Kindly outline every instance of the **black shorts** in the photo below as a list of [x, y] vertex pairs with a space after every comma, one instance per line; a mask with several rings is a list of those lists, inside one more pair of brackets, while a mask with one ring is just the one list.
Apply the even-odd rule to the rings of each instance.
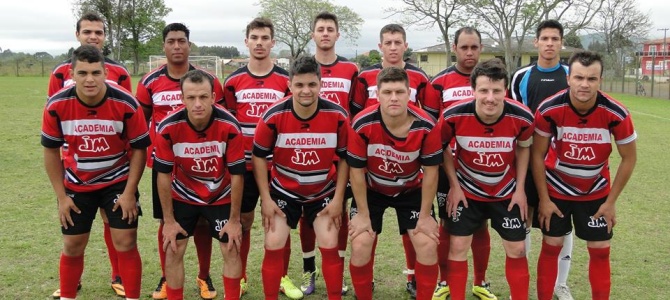
[[159, 194], [158, 192], [157, 181], [158, 171], [152, 168], [152, 180], [151, 184], [152, 194], [153, 214], [153, 218], [156, 219], [162, 220], [163, 218], [162, 206], [160, 200]]
[[542, 228], [543, 235], [554, 237], [560, 237], [565, 235], [571, 231], [574, 223], [575, 235], [579, 238], [586, 241], [605, 241], [610, 240], [613, 236], [613, 231], [607, 233], [607, 223], [604, 218], [594, 219], [592, 217], [606, 200], [607, 197], [590, 201], [570, 201], [557, 199], [552, 197], [551, 200], [558, 208], [565, 217], [561, 218], [554, 214], [550, 221], [550, 230], [548, 231]]
[[182, 228], [187, 232], [188, 236], [180, 234], [177, 235], [177, 239], [185, 239], [193, 235], [195, 229], [199, 219], [202, 217], [208, 221], [210, 230], [210, 235], [221, 242], [226, 244], [228, 241], [228, 235], [225, 233], [223, 237], [219, 237], [219, 232], [228, 221], [230, 213], [231, 205], [229, 204], [217, 205], [197, 205], [186, 203], [181, 201], [173, 200], [173, 207], [175, 220], [179, 223]]
[[[257, 205], [259, 200], [260, 194], [257, 184], [255, 180], [253, 172], [248, 170], [244, 175], [244, 186], [242, 198], [241, 209], [241, 213], [248, 213], [254, 211]], [[270, 174], [268, 171], [268, 178], [270, 178]]]
[[526, 236], [526, 229], [525, 224], [522, 220], [519, 207], [515, 205], [511, 211], [508, 211], [508, 207], [511, 201], [510, 199], [501, 201], [479, 201], [468, 199], [468, 208], [463, 207], [463, 203], [459, 203], [457, 214], [448, 219], [448, 230], [451, 235], [460, 236], [467, 236], [471, 235], [480, 228], [487, 219], [491, 219], [491, 227], [495, 229], [502, 238], [507, 241], [523, 241]]
[[[128, 220], [122, 220], [123, 213], [120, 207], [114, 212], [112, 210], [118, 198], [123, 192], [127, 181], [123, 181], [97, 191], [91, 192], [75, 192], [66, 188], [66, 194], [73, 199], [74, 204], [78, 207], [81, 212], [80, 215], [71, 210], [70, 214], [74, 225], [67, 228], [61, 227], [62, 234], [67, 235], [74, 235], [88, 233], [91, 231], [93, 221], [99, 208], [103, 208], [109, 221], [109, 227], [117, 229], [133, 229], [138, 227], [138, 219], [128, 225]], [[139, 192], [135, 193], [138, 216], [142, 214], [139, 199]]]
[[314, 200], [309, 202], [304, 202], [293, 199], [286, 199], [275, 193], [271, 193], [271, 198], [278, 206], [286, 216], [287, 225], [292, 229], [296, 229], [299, 221], [301, 217], [305, 218], [309, 226], [313, 228], [313, 223], [317, 216], [317, 214], [327, 206], [333, 198], [333, 194], [327, 196], [318, 200]]
[[535, 184], [531, 170], [529, 165], [528, 171], [526, 177], [525, 184], [524, 188], [527, 199], [527, 204], [531, 207], [536, 208], [538, 207], [539, 199], [537, 188]]
[[440, 167], [438, 181], [437, 192], [436, 196], [437, 200], [437, 206], [438, 214], [439, 218], [444, 220], [448, 219], [448, 214], [446, 210], [447, 195], [450, 189], [448, 178], [441, 166]]
[[[386, 209], [390, 207], [395, 209], [397, 217], [399, 229], [399, 234], [405, 234], [409, 229], [415, 229], [421, 207], [421, 188], [393, 197], [367, 189], [367, 200], [372, 229], [378, 234], [382, 233], [383, 221], [383, 216]], [[354, 217], [357, 213], [356, 202], [352, 201], [350, 212], [350, 219]], [[431, 215], [434, 219], [434, 213], [431, 207]]]

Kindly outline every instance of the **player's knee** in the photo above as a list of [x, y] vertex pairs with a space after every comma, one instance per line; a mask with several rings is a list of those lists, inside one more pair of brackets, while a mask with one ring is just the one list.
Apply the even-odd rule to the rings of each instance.
[[88, 240], [88, 234], [83, 234], [81, 235], [64, 236], [63, 253], [67, 256], [80, 256], [84, 255], [85, 250]]
[[115, 249], [122, 252], [128, 251], [136, 247], [137, 237], [137, 233], [136, 229], [112, 229], [112, 238]]
[[250, 230], [254, 220], [254, 211], [246, 213], [241, 213], [240, 218], [241, 223], [243, 231], [245, 231]]
[[506, 255], [511, 258], [517, 258], [526, 257], [526, 254], [525, 245], [524, 241], [514, 242], [505, 241], [504, 243], [506, 252]]
[[463, 236], [456, 236], [452, 235], [450, 239], [449, 258], [452, 259], [464, 260], [467, 256], [467, 253], [470, 248], [471, 240], [469, 237]]

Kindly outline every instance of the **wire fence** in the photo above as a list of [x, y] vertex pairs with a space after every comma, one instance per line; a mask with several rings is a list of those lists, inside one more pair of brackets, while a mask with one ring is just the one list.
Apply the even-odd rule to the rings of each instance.
[[670, 84], [667, 77], [656, 77], [653, 83], [648, 78], [640, 79], [636, 79], [635, 76], [627, 76], [623, 78], [619, 77], [605, 77], [601, 86], [602, 91], [614, 93], [622, 93], [634, 95], [638, 95], [644, 97], [666, 99], [670, 99]]

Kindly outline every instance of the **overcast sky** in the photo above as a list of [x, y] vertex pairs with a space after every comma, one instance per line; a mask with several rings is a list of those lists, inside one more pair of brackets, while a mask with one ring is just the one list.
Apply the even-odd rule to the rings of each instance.
[[[3, 50], [10, 49], [14, 52], [29, 52], [46, 51], [54, 55], [62, 54], [70, 48], [78, 45], [74, 36], [76, 20], [73, 16], [71, 0], [17, 0], [4, 1], [0, 10], [0, 46]], [[243, 42], [245, 25], [261, 11], [254, 0], [241, 0], [237, 1], [225, 0], [165, 0], [166, 5], [174, 10], [166, 18], [166, 22], [184, 22], [191, 30], [191, 41], [199, 45], [212, 45], [235, 46], [242, 52], [246, 52]], [[399, 5], [399, 0], [330, 0], [334, 4], [347, 6], [359, 14], [364, 20], [361, 30], [361, 37], [355, 46], [340, 39], [337, 51], [344, 54], [360, 53], [377, 48], [379, 29], [386, 24], [397, 20], [391, 18], [385, 19], [384, 8]], [[639, 0], [641, 12], [650, 11], [654, 27], [650, 32], [650, 37], [663, 37], [663, 32], [656, 28], [669, 28], [670, 1]], [[438, 44], [439, 30], [419, 30], [415, 28], [408, 28], [408, 43], [411, 48], [416, 49]]]

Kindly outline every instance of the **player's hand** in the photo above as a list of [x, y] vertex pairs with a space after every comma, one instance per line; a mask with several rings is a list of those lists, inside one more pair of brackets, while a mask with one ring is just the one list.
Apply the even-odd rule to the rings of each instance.
[[332, 225], [336, 226], [335, 227], [338, 231], [341, 225], [342, 211], [342, 202], [333, 200], [327, 205], [318, 213], [317, 212], [317, 217], [325, 216], [331, 219], [332, 222], [329, 222], [328, 225], [327, 230], [330, 231]]
[[462, 190], [459, 185], [455, 188], [451, 188], [447, 196], [447, 207], [446, 207], [449, 218], [457, 214], [458, 206], [462, 202], [464, 207], [468, 209], [468, 203]]
[[82, 213], [80, 210], [75, 204], [71, 197], [67, 196], [63, 198], [58, 200], [59, 219], [62, 226], [66, 229], [70, 226], [74, 226], [74, 223], [71, 217], [71, 210], [78, 214]]
[[131, 193], [121, 193], [117, 198], [113, 207], [112, 211], [116, 211], [120, 207], [122, 211], [122, 220], [127, 220], [129, 225], [130, 224], [137, 220], [138, 214], [137, 201], [135, 195]]
[[263, 220], [263, 226], [266, 233], [269, 231], [274, 231], [274, 215], [280, 215], [281, 217], [285, 217], [284, 213], [272, 199], [266, 199], [268, 200], [261, 199], [261, 212]]
[[612, 229], [616, 224], [616, 211], [615, 204], [606, 200], [599, 208], [592, 218], [595, 219], [604, 218], [607, 224], [608, 233], [611, 233]]
[[178, 234], [182, 234], [184, 236], [188, 236], [188, 233], [183, 229], [179, 223], [173, 220], [174, 221], [165, 221], [163, 225], [163, 229], [162, 231], [164, 242], [162, 246], [164, 251], [167, 251], [168, 247], [176, 254], [177, 250], [176, 238]]
[[508, 207], [508, 212], [509, 212], [513, 209], [514, 205], [520, 206], [519, 207], [522, 221], [525, 222], [527, 214], [528, 207], [527, 204], [527, 198], [525, 192], [523, 188], [517, 188], [515, 192], [513, 194], [510, 203]]
[[350, 220], [349, 225], [348, 231], [350, 238], [350, 240], [354, 240], [357, 236], [363, 233], [368, 233], [373, 239], [376, 234], [371, 226], [371, 221], [369, 215], [364, 213], [359, 212]]
[[234, 221], [229, 220], [222, 228], [219, 233], [219, 237], [222, 238], [226, 234], [228, 235], [228, 239], [227, 248], [229, 252], [235, 248], [239, 254], [241, 245], [242, 235], [242, 228], [240, 220]]
[[424, 234], [430, 238], [437, 244], [439, 244], [439, 227], [435, 219], [429, 216], [422, 216], [420, 215], [415, 228], [412, 233], [412, 235], [416, 235], [420, 233]]
[[538, 220], [541, 228], [547, 231], [550, 231], [550, 226], [552, 215], [556, 214], [558, 217], [563, 218], [564, 216], [553, 201], [549, 200], [540, 200], [538, 207]]

